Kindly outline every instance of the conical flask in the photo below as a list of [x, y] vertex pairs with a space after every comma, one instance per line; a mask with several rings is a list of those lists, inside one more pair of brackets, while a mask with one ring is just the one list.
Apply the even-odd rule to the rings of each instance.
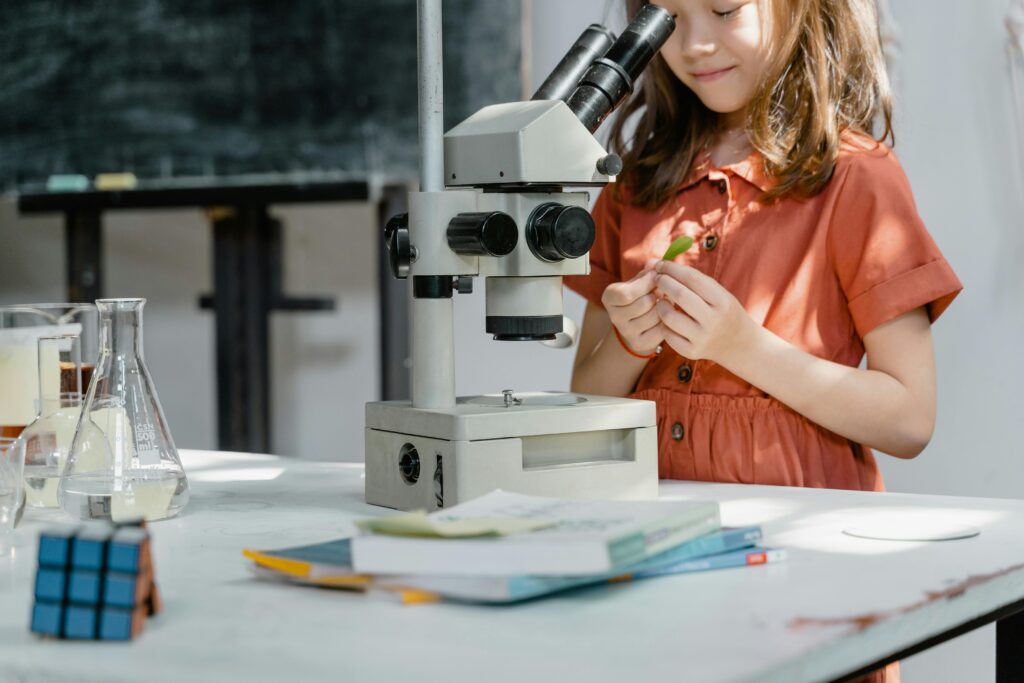
[[116, 522], [142, 518], [152, 521], [174, 516], [187, 504], [189, 493], [186, 477], [161, 408], [153, 382], [143, 360], [142, 341], [142, 311], [145, 299], [101, 299], [96, 302], [100, 317], [100, 354], [95, 373], [88, 390], [67, 461], [60, 479], [57, 496], [64, 511], [80, 519], [108, 519]]

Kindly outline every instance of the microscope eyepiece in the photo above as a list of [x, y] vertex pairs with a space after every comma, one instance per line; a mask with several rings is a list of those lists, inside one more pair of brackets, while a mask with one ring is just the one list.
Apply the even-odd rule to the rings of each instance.
[[584, 74], [594, 61], [604, 55], [617, 38], [613, 33], [599, 24], [591, 24], [584, 31], [533, 96], [531, 100], [566, 100], [576, 88]]
[[676, 21], [671, 13], [658, 5], [644, 5], [633, 20], [604, 56], [596, 60], [585, 73], [578, 86], [567, 101], [568, 106], [591, 133], [595, 132], [605, 118], [618, 106], [633, 89], [636, 80], [674, 30]]

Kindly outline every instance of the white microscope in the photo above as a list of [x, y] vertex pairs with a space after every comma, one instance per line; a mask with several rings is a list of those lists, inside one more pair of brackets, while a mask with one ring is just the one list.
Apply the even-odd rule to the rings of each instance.
[[412, 400], [366, 404], [365, 491], [367, 503], [405, 510], [444, 508], [499, 488], [523, 493], [581, 499], [654, 498], [657, 494], [657, 444], [655, 404], [647, 401], [565, 393], [505, 393], [493, 396], [455, 397], [453, 294], [471, 291], [473, 275], [486, 277], [486, 331], [501, 341], [550, 341], [563, 330], [562, 276], [587, 274], [595, 230], [586, 192], [565, 192], [564, 187], [603, 186], [621, 171], [621, 158], [607, 152], [592, 134], [623, 100], [645, 67], [675, 28], [674, 17], [661, 7], [647, 4], [617, 40], [603, 26], [589, 26], [530, 101], [488, 105], [442, 136], [441, 0], [418, 0], [418, 24], [421, 191], [409, 194], [409, 213], [392, 218], [385, 231], [393, 275], [412, 279]]

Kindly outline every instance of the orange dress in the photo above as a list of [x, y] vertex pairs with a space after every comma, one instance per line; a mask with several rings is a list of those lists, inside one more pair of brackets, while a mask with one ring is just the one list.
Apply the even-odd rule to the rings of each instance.
[[[766, 206], [756, 200], [773, 182], [764, 174], [758, 155], [724, 168], [713, 168], [706, 158], [696, 165], [671, 202], [654, 212], [631, 205], [625, 186], [617, 200], [610, 186], [602, 192], [592, 213], [598, 226], [589, 275], [565, 278], [567, 286], [598, 305], [607, 285], [632, 278], [650, 258], [659, 258], [675, 237], [690, 234], [697, 244], [679, 259], [717, 280], [736, 297], [754, 319], [780, 337], [818, 357], [857, 368], [864, 355], [863, 337], [878, 325], [923, 305], [934, 322], [963, 287], [920, 220], [905, 176], [891, 149], [862, 136], [846, 135], [833, 177], [822, 191], [810, 199], [787, 198]], [[666, 345], [662, 353], [645, 367], [630, 397], [656, 401], [661, 478], [882, 491], [883, 482], [872, 451], [812, 422], [712, 361], [682, 358]]]

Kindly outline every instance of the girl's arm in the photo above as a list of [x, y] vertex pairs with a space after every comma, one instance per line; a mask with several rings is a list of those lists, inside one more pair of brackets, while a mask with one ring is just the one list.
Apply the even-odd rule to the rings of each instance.
[[877, 327], [863, 337], [869, 363], [863, 370], [821, 359], [785, 341], [751, 319], [737, 300], [714, 280], [692, 268], [675, 264], [658, 264], [658, 288], [671, 302], [663, 300], [656, 307], [667, 329], [665, 341], [686, 358], [712, 360], [819, 425], [854, 441], [901, 458], [913, 458], [926, 447], [934, 430], [936, 397], [934, 356], [929, 320], [924, 308], [918, 308]]
[[578, 342], [571, 383], [571, 392], [624, 397], [631, 393], [647, 362], [629, 355], [619, 343], [614, 334], [610, 317], [604, 307], [588, 301]]

